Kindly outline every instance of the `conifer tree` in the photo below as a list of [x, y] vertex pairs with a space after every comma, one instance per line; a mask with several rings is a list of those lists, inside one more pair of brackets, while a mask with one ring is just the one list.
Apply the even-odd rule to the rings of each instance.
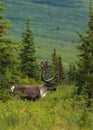
[[20, 57], [21, 61], [21, 70], [24, 76], [28, 76], [30, 78], [36, 78], [37, 76], [37, 71], [38, 69], [36, 61], [35, 53], [35, 49], [34, 40], [33, 33], [30, 27], [30, 18], [28, 17], [26, 21], [26, 30], [23, 34], [22, 38], [23, 40], [22, 41], [23, 47], [21, 51]]
[[62, 59], [60, 55], [58, 58], [58, 66], [59, 78], [59, 84], [61, 84], [64, 80], [65, 77], [63, 64], [62, 63]]
[[56, 49], [53, 50], [52, 59], [52, 73], [53, 73], [57, 72], [58, 68], [57, 64], [58, 66], [58, 59]]
[[61, 56], [58, 56], [56, 50], [56, 49], [53, 50], [52, 59], [52, 74], [56, 73], [57, 71], [58, 73], [59, 77], [58, 75], [58, 81], [60, 85], [63, 81], [65, 77], [64, 74], [65, 76], [64, 71], [64, 70]]
[[6, 33], [9, 28], [9, 21], [3, 21], [4, 15], [2, 13], [4, 10], [4, 5], [1, 1], [0, 4], [0, 42], [5, 42], [6, 40], [6, 39], [2, 37], [5, 36]]
[[77, 69], [75, 65], [76, 64], [70, 64], [69, 67], [67, 74], [68, 76], [68, 83], [70, 84], [74, 82], [76, 82], [77, 73]]
[[[92, 5], [92, 1], [90, 0], [90, 3], [89, 10], [90, 8], [89, 15], [88, 29], [85, 35], [83, 35], [79, 33], [78, 34], [80, 38], [81, 42], [80, 46], [78, 48], [80, 52], [78, 63], [77, 66], [78, 64], [78, 68], [77, 83], [77, 93], [80, 94], [84, 94], [85, 96], [85, 93], [88, 97], [88, 99], [90, 99], [93, 97], [93, 14]], [[88, 100], [88, 105], [90, 105], [90, 101]]]
[[[16, 70], [17, 64], [16, 66], [17, 61], [15, 51], [16, 53], [16, 49], [15, 45], [16, 47], [15, 43], [12, 42], [8, 36], [6, 37], [8, 38], [5, 37], [7, 33], [7, 31], [9, 28], [9, 21], [3, 21], [3, 15], [0, 15], [0, 74], [1, 80], [0, 84], [2, 89], [2, 85], [4, 88], [8, 87], [6, 88], [10, 87], [10, 85], [14, 82], [16, 78], [15, 78], [17, 70], [16, 72]], [[1, 2], [0, 4], [0, 8], [1, 14], [4, 9], [4, 6]]]

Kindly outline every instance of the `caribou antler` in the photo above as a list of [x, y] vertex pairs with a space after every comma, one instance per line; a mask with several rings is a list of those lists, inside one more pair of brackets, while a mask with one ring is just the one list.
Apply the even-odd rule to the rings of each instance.
[[[46, 61], [42, 61], [40, 65], [41, 67], [41, 78], [45, 83], [44, 84], [40, 86], [35, 86], [37, 85], [33, 86], [35, 85], [30, 86], [26, 86], [26, 87], [22, 85], [14, 85], [16, 86], [13, 85], [11, 89], [14, 94], [16, 97], [17, 98], [26, 99], [27, 100], [31, 100], [35, 101], [42, 97], [44, 97], [48, 91], [56, 91], [56, 88], [58, 84], [57, 85], [58, 72], [51, 78], [47, 80], [45, 78], [44, 80], [43, 73], [49, 66], [50, 68], [50, 61], [49, 63], [46, 59]], [[49, 82], [53, 80], [54, 80], [53, 82]]]
[[46, 70], [49, 66], [50, 68], [50, 62], [46, 60], [45, 61], [41, 61], [41, 62], [40, 66], [42, 70]]
[[48, 83], [56, 78], [58, 74], [58, 72], [52, 77], [49, 79], [48, 80], [44, 79], [43, 74], [44, 71], [51, 66], [50, 62], [46, 60], [47, 61], [41, 61], [40, 68], [41, 66], [41, 75], [40, 75], [42, 80], [47, 83]]

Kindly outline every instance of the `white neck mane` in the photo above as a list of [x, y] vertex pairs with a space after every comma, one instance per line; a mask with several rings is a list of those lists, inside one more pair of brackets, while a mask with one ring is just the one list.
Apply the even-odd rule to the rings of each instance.
[[45, 87], [39, 87], [40, 91], [41, 97], [44, 97], [45, 96], [47, 92], [47, 88]]

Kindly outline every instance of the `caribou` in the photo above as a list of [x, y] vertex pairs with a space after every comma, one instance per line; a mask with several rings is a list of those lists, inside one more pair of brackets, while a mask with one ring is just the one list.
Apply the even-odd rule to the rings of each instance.
[[58, 85], [57, 81], [58, 77], [58, 72], [52, 77], [48, 79], [45, 79], [44, 77], [44, 73], [46, 70], [50, 65], [51, 64], [47, 61], [41, 61], [40, 68], [41, 66], [41, 71], [40, 75], [41, 79], [44, 83], [43, 85], [37, 86], [33, 85], [29, 86], [17, 85], [12, 86], [11, 89], [16, 98], [24, 99], [27, 100], [31, 100], [36, 101], [42, 97], [44, 97], [48, 91], [56, 91], [57, 83]]

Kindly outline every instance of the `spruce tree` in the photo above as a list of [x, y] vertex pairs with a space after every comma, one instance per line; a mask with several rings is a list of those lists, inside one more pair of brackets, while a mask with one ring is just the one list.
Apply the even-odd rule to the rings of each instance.
[[63, 81], [65, 77], [64, 70], [64, 69], [61, 56], [58, 56], [57, 51], [56, 53], [56, 49], [53, 50], [52, 59], [52, 74], [57, 73], [58, 71], [58, 76], [57, 83], [58, 81], [60, 85]]
[[30, 18], [28, 17], [26, 21], [26, 29], [22, 36], [22, 43], [23, 49], [22, 47], [20, 56], [21, 62], [21, 72], [22, 72], [24, 76], [28, 76], [30, 78], [37, 78], [37, 73], [38, 67], [36, 61], [35, 53], [35, 49], [34, 40], [33, 33], [30, 27]]
[[52, 55], [52, 73], [53, 73], [57, 72], [58, 68], [57, 64], [58, 66], [58, 59], [56, 49], [54, 49]]
[[59, 56], [58, 59], [58, 66], [59, 78], [59, 84], [61, 84], [64, 80], [65, 76], [64, 71], [64, 69], [61, 56]]
[[86, 33], [87, 34], [81, 35], [83, 34], [78, 33], [79, 37], [80, 37], [81, 43], [78, 48], [80, 52], [79, 57], [79, 59], [77, 63], [78, 67], [77, 83], [77, 93], [79, 94], [83, 94], [88, 96], [88, 105], [90, 105], [90, 99], [93, 98], [93, 14], [92, 5], [92, 1], [90, 1], [90, 5], [89, 7], [90, 11], [89, 12], [89, 16], [88, 29]]
[[77, 69], [75, 64], [70, 64], [69, 67], [67, 74], [68, 78], [68, 83], [70, 84], [76, 82], [77, 73]]
[[1, 1], [0, 3], [0, 42], [6, 42], [6, 39], [2, 37], [4, 37], [6, 33], [9, 28], [9, 21], [6, 20], [6, 21], [3, 20], [4, 16], [2, 13], [4, 10], [4, 5]]
[[[15, 73], [17, 73], [16, 68], [17, 70], [17, 65], [16, 50], [16, 43], [12, 42], [7, 34], [7, 30], [9, 29], [9, 21], [4, 21], [3, 19], [3, 15], [0, 15], [0, 78], [1, 76], [0, 88], [4, 87], [5, 88], [11, 87], [9, 86], [13, 83], [14, 83], [17, 77], [15, 76], [19, 75]], [[0, 4], [0, 8], [1, 14], [4, 9], [4, 6], [1, 2]]]

